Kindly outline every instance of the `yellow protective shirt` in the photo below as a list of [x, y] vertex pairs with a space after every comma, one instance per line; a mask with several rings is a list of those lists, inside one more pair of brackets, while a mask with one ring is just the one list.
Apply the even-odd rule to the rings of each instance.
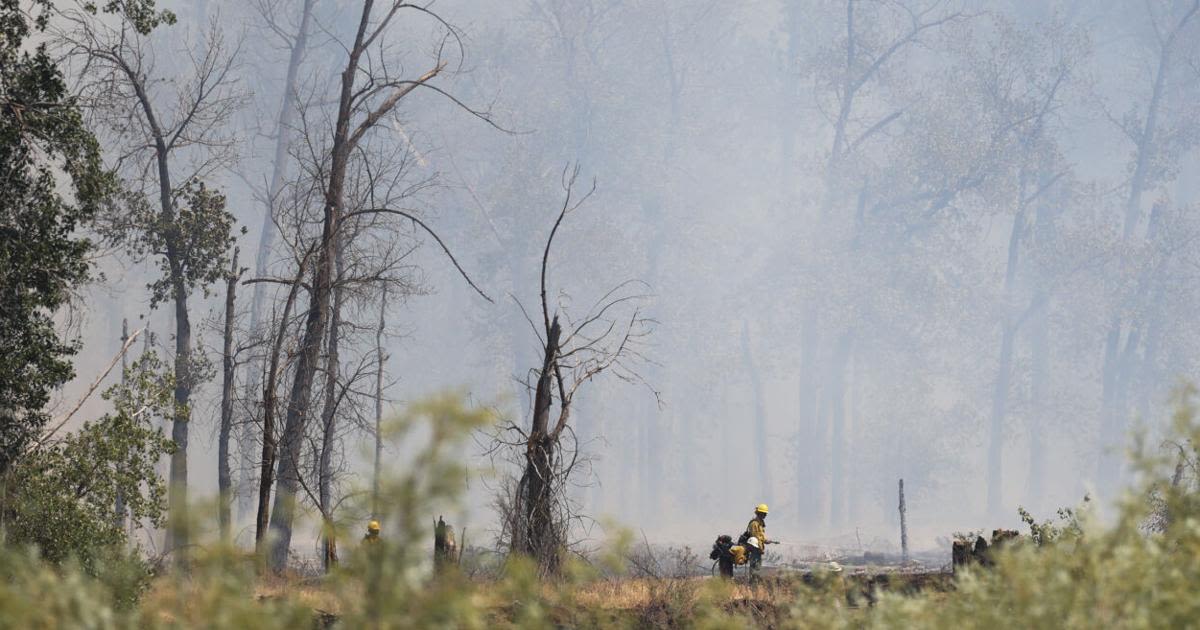
[[757, 518], [753, 518], [749, 523], [747, 527], [747, 531], [751, 537], [756, 537], [760, 542], [764, 547], [768, 541], [765, 531], [765, 523]]

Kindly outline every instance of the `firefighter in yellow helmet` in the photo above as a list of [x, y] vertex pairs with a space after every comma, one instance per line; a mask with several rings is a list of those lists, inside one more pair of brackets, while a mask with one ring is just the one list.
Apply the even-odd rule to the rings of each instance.
[[755, 509], [755, 514], [753, 519], [749, 521], [745, 532], [742, 536], [746, 548], [749, 553], [749, 566], [751, 577], [755, 577], [761, 565], [764, 550], [766, 545], [770, 543], [765, 532], [765, 521], [769, 507], [765, 504], [759, 504]]
[[368, 523], [367, 532], [363, 539], [363, 544], [375, 544], [380, 542], [380, 523], [376, 520], [372, 520]]

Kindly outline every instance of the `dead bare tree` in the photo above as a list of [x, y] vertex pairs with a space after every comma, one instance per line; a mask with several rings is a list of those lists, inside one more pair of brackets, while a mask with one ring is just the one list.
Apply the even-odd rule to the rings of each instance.
[[236, 247], [231, 259], [229, 272], [226, 278], [226, 290], [223, 335], [223, 351], [222, 390], [218, 439], [218, 517], [222, 540], [229, 540], [232, 522], [231, 516], [232, 480], [230, 469], [230, 442], [233, 422], [234, 400], [234, 381], [236, 374], [236, 360], [234, 348], [234, 327], [236, 316], [236, 287], [242, 271], [238, 266], [238, 251]]
[[[426, 6], [397, 1], [382, 3], [385, 8], [377, 12], [375, 0], [364, 0], [354, 38], [344, 46], [347, 56], [338, 91], [332, 136], [318, 163], [329, 165], [321, 179], [323, 195], [320, 217], [321, 233], [317, 238], [307, 312], [298, 347], [280, 443], [277, 489], [270, 514], [270, 527], [274, 537], [268, 560], [271, 569], [279, 573], [285, 566], [290, 545], [301, 472], [302, 443], [312, 400], [312, 389], [329, 326], [335, 278], [334, 270], [338, 239], [347, 221], [357, 216], [400, 217], [420, 228], [436, 241], [469, 284], [485, 299], [489, 299], [468, 277], [439, 236], [412, 211], [393, 207], [367, 207], [347, 212], [347, 181], [354, 171], [365, 167], [359, 152], [377, 127], [409, 96], [420, 88], [432, 92], [491, 125], [488, 114], [472, 109], [434, 82], [448, 70], [447, 44], [456, 45], [461, 56], [461, 37], [456, 29]], [[430, 63], [430, 68], [415, 78], [394, 75], [391, 69], [403, 65], [388, 62], [389, 47], [384, 36], [399, 13], [429, 17], [445, 33]]]
[[564, 200], [546, 242], [541, 263], [540, 280], [541, 326], [535, 325], [522, 305], [521, 309], [542, 345], [542, 364], [531, 371], [533, 384], [526, 383], [533, 394], [532, 416], [528, 432], [516, 424], [503, 425], [496, 434], [492, 452], [511, 447], [520, 452], [518, 462], [523, 470], [514, 487], [497, 501], [502, 513], [502, 540], [511, 552], [527, 556], [535, 560], [542, 575], [556, 574], [569, 544], [569, 529], [575, 513], [565, 492], [579, 456], [571, 421], [572, 402], [581, 387], [607, 371], [625, 382], [649, 386], [636, 370], [637, 364], [648, 362], [641, 349], [655, 322], [643, 315], [640, 307], [648, 296], [640, 290], [646, 286], [638, 281], [621, 282], [602, 296], [578, 321], [571, 319], [560, 301], [552, 310], [548, 296], [547, 279], [552, 244], [565, 218], [584, 204], [595, 189], [595, 183], [588, 192], [576, 199], [574, 189], [579, 173], [579, 166], [565, 168], [562, 178]]
[[[308, 49], [313, 10], [319, 0], [304, 0], [297, 15], [290, 22], [283, 9], [286, 4], [281, 0], [254, 0], [253, 6], [270, 32], [279, 38], [289, 53], [281, 101], [275, 124], [274, 143], [269, 179], [260, 195], [264, 209], [255, 266], [255, 277], [267, 277], [273, 249], [278, 233], [275, 216], [287, 184], [286, 179], [292, 159], [290, 152], [296, 125], [295, 121], [300, 102], [299, 85], [299, 73]], [[252, 504], [253, 470], [255, 462], [254, 451], [262, 437], [255, 432], [261, 425], [255, 422], [244, 422], [240, 437], [242, 477], [239, 482], [239, 513], [248, 512]], [[258, 283], [253, 288], [250, 312], [250, 329], [254, 335], [259, 335], [266, 315], [267, 283]], [[258, 392], [261, 387], [262, 365], [266, 363], [266, 357], [262, 357], [258, 369], [251, 369], [247, 392]]]

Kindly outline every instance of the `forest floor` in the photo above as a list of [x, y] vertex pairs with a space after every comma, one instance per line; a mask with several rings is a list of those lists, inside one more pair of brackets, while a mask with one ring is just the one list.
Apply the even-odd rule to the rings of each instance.
[[[577, 627], [581, 625], [632, 625], [636, 627], [689, 627], [696, 619], [697, 611], [705, 609], [751, 621], [755, 627], [778, 627], [794, 615], [798, 606], [836, 606], [851, 611], [869, 609], [881, 592], [912, 594], [940, 597], [953, 589], [953, 576], [947, 571], [895, 566], [852, 568], [835, 575], [807, 572], [781, 567], [765, 569], [761, 579], [752, 584], [741, 573], [729, 583], [714, 577], [655, 578], [643, 577], [606, 578], [566, 587], [547, 582], [540, 586], [544, 620], [556, 627]], [[288, 598], [311, 610], [315, 627], [330, 627], [343, 616], [346, 592], [336, 593], [318, 578], [264, 578], [248, 596], [260, 602]], [[514, 600], [504, 582], [491, 579], [470, 579], [471, 604], [496, 624], [520, 624], [523, 602]], [[155, 584], [145, 598], [171, 598], [169, 579]], [[831, 587], [838, 594], [833, 598], [805, 598], [805, 592], [830, 591]], [[184, 617], [190, 616], [184, 611], [174, 611]]]

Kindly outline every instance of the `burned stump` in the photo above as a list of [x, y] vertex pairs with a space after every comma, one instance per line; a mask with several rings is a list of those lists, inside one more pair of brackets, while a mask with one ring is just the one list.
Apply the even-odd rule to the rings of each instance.
[[434, 557], [434, 564], [435, 572], [442, 572], [446, 567], [455, 565], [457, 561], [457, 548], [453, 528], [449, 525], [439, 516], [434, 527], [435, 540]]
[[952, 567], [955, 574], [962, 567], [972, 564], [988, 567], [995, 565], [994, 553], [1008, 544], [1021, 538], [1020, 534], [1015, 530], [995, 529], [992, 533], [990, 542], [981, 535], [977, 535], [974, 539], [960, 537], [952, 542]]

